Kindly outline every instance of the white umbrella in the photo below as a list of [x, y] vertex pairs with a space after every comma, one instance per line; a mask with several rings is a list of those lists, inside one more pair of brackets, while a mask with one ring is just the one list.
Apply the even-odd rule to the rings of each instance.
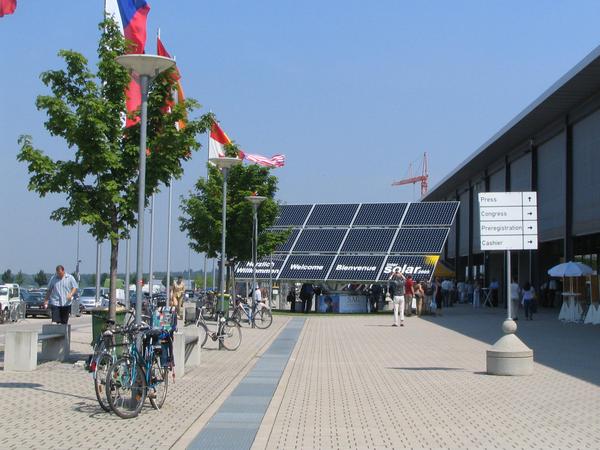
[[592, 275], [593, 269], [587, 265], [577, 262], [567, 262], [555, 266], [548, 270], [548, 275], [555, 277], [578, 277], [583, 276]]

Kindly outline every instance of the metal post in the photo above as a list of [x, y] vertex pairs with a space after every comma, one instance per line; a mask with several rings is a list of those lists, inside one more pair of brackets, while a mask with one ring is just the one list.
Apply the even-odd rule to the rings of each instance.
[[[258, 204], [253, 202], [252, 206], [253, 210], [253, 227], [252, 250], [253, 272], [252, 297], [251, 303], [252, 307], [252, 314], [254, 315], [257, 306], [255, 300], [255, 291], [257, 288], [256, 276], [257, 242], [257, 225], [258, 221], [257, 214]], [[255, 328], [255, 324], [252, 320], [252, 328]]]
[[136, 324], [141, 324], [143, 294], [142, 290], [143, 280], [143, 249], [144, 227], [145, 191], [146, 159], [146, 142], [147, 120], [147, 104], [149, 76], [145, 75], [140, 75], [140, 81], [142, 98], [141, 107], [140, 147], [139, 152], [139, 168], [138, 191], [138, 214], [137, 237], [136, 285]]
[[510, 250], [507, 250], [506, 253], [507, 265], [506, 263], [507, 277], [507, 319], [512, 321], [512, 310], [511, 287], [511, 254]]
[[269, 305], [272, 309], [275, 305], [274, 301], [273, 296], [272, 290], [273, 292], [273, 284], [272, 275], [273, 265], [272, 254], [270, 254], [269, 275]]
[[150, 221], [150, 238], [149, 261], [149, 281], [148, 281], [150, 301], [152, 302], [153, 296], [153, 266], [154, 244], [154, 216], [155, 195], [153, 194], [151, 198]]
[[130, 243], [131, 239], [129, 237], [126, 242], [126, 264], [125, 281], [124, 285], [125, 289], [125, 301], [126, 309], [129, 310], [130, 306], [130, 295], [129, 291], [130, 275]]
[[[225, 281], [226, 276], [225, 273], [226, 244], [226, 216], [227, 194], [227, 181], [229, 168], [223, 167], [222, 171], [223, 175], [222, 211], [222, 233], [221, 248], [220, 275], [221, 307], [224, 307], [225, 303], [225, 298], [224, 298], [226, 286]], [[222, 349], [222, 343], [219, 339], [219, 349]]]
[[167, 258], [166, 291], [166, 307], [170, 306], [169, 302], [170, 298], [170, 285], [171, 277], [170, 279], [171, 263], [171, 230], [172, 208], [172, 188], [173, 178], [171, 177], [169, 185], [168, 202], [168, 221], [167, 244]]
[[99, 302], [100, 285], [100, 281], [101, 273], [100, 275], [101, 257], [101, 245], [100, 241], [97, 241], [97, 245], [96, 266], [96, 281], [95, 286], [96, 290], [95, 295], [95, 300], [97, 306]]
[[204, 260], [203, 273], [204, 277], [203, 284], [203, 289], [204, 293], [206, 293], [207, 283], [207, 257], [205, 252], [204, 256]]
[[76, 265], [76, 275], [75, 277], [78, 284], [80, 283], [80, 230], [80, 222], [78, 222], [77, 227], [77, 234]]

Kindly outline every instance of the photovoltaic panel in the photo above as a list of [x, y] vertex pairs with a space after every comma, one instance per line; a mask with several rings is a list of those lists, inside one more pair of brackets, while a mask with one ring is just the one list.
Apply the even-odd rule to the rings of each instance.
[[422, 202], [420, 203], [411, 203], [401, 226], [451, 226], [460, 202]]
[[422, 254], [441, 253], [445, 241], [449, 230], [448, 228], [401, 228], [391, 249], [390, 253], [418, 253]]
[[[273, 255], [272, 258], [266, 257], [257, 261], [256, 270], [256, 278], [262, 280], [269, 279], [269, 272], [271, 272], [272, 279], [276, 279], [286, 258], [286, 255]], [[235, 275], [236, 279], [252, 279], [253, 277], [252, 262], [240, 262], [235, 269]]]
[[280, 280], [324, 280], [336, 256], [318, 255], [291, 255], [280, 272], [279, 277]]
[[407, 205], [406, 203], [366, 203], [361, 205], [360, 209], [352, 226], [397, 226], [399, 225]]
[[[275, 253], [286, 253], [291, 250], [296, 238], [300, 232], [300, 229], [291, 229], [289, 233], [287, 240], [282, 244], [275, 248]], [[289, 231], [287, 230], [271, 229], [270, 232], [275, 233], [285, 233]]]
[[357, 204], [317, 204], [314, 208], [307, 222], [307, 226], [350, 226], [353, 218], [359, 205]]
[[274, 223], [273, 227], [301, 227], [304, 223], [313, 205], [279, 205], [279, 214]]
[[337, 253], [338, 250], [346, 233], [346, 229], [303, 229], [293, 249], [293, 253], [301, 252], [324, 253]]
[[390, 255], [387, 258], [378, 280], [384, 281], [388, 280], [392, 271], [400, 270], [405, 276], [410, 275], [417, 281], [430, 281], [440, 255]]
[[340, 251], [343, 253], [387, 253], [390, 246], [396, 230], [394, 229], [358, 229], [352, 228], [349, 232], [347, 237]]
[[334, 281], [375, 281], [385, 257], [386, 256], [357, 256], [339, 255], [335, 261], [327, 279]]

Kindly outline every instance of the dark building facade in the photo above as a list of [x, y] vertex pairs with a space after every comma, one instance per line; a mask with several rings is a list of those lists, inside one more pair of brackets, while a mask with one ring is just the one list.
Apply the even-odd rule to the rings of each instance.
[[[599, 46], [432, 189], [424, 199], [425, 201], [448, 200], [460, 200], [460, 208], [446, 245], [444, 258], [455, 267], [458, 280], [482, 277], [487, 284], [492, 279], [504, 280], [504, 252], [481, 252], [479, 243], [478, 192], [537, 191], [539, 247], [537, 251], [514, 251], [511, 259], [513, 276], [518, 277], [520, 284], [530, 280], [537, 286], [546, 281], [548, 268], [561, 262], [577, 259], [596, 268], [600, 251], [600, 48]], [[598, 281], [596, 275], [591, 283], [592, 297], [598, 299]]]

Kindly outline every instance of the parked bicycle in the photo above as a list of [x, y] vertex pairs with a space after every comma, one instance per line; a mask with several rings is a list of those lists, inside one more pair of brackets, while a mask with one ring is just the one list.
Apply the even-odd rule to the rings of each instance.
[[239, 324], [245, 323], [249, 324], [252, 328], [267, 329], [272, 323], [273, 319], [271, 309], [263, 302], [254, 303], [254, 307], [250, 306], [244, 298], [237, 296], [234, 309], [232, 316]]
[[[112, 363], [108, 370], [106, 381], [106, 394], [111, 410], [124, 419], [137, 417], [147, 397], [152, 405], [156, 409], [162, 408], [166, 399], [168, 387], [168, 372], [172, 367], [172, 332], [162, 329], [154, 329], [144, 323], [133, 325], [124, 330], [130, 344], [128, 352]], [[137, 342], [139, 336], [141, 340], [141, 351], [138, 347]]]
[[204, 347], [207, 342], [209, 337], [214, 341], [219, 341], [219, 346], [231, 351], [236, 350], [240, 346], [242, 338], [241, 329], [239, 322], [232, 318], [226, 318], [222, 312], [218, 311], [216, 313], [216, 323], [217, 327], [216, 331], [210, 331], [208, 325], [202, 314], [199, 314], [196, 322], [196, 326], [202, 329], [201, 343], [201, 347]]

